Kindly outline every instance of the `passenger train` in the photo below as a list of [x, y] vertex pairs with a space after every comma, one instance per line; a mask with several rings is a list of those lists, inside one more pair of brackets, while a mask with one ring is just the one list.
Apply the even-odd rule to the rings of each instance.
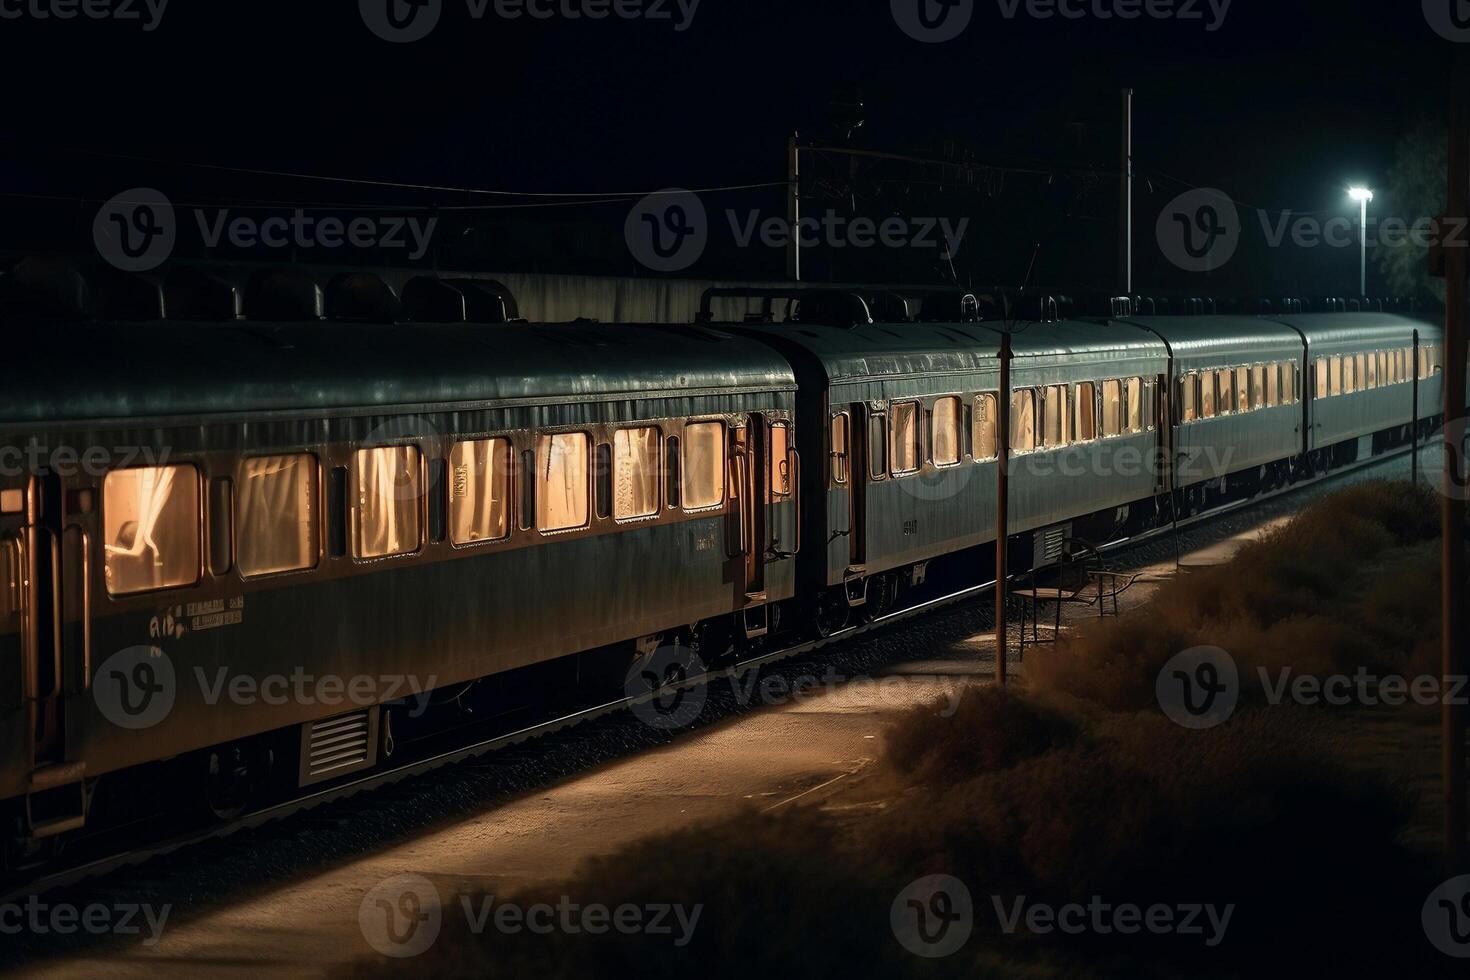
[[[719, 665], [872, 621], [893, 610], [993, 578], [998, 456], [1006, 442], [1013, 457], [1008, 531], [1017, 570], [1054, 563], [1069, 537], [1107, 543], [1407, 447], [1433, 430], [1441, 397], [1442, 330], [1397, 313], [1135, 316], [1127, 303], [1099, 316], [992, 318], [974, 296], [927, 298], [920, 314], [853, 290], [797, 290], [782, 323], [768, 314], [679, 325], [518, 322], [513, 297], [487, 280], [413, 279], [396, 289], [365, 275], [321, 286], [283, 273], [245, 291], [171, 280], [142, 289], [143, 302], [58, 312], [12, 281], [4, 321], [24, 351], [0, 393], [0, 828], [13, 866], [86, 833], [195, 804], [207, 821], [397, 765], [412, 745], [483, 717], [547, 717], [585, 692], [620, 688], [629, 667], [670, 646]], [[1002, 339], [1010, 336], [1011, 391], [998, 390]], [[999, 399], [1010, 399], [1009, 438], [997, 431]]]

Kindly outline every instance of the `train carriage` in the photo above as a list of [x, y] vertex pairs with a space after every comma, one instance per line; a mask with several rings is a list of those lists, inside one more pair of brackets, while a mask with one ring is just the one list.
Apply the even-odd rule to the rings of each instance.
[[3, 617], [0, 624], [0, 799], [22, 807], [27, 835], [42, 836], [78, 827], [100, 775], [293, 727], [302, 733], [300, 780], [304, 785], [373, 765], [385, 703], [616, 643], [653, 645], [663, 636], [720, 622], [740, 641], [769, 629], [768, 609], [795, 592], [794, 380], [790, 367], [768, 347], [711, 329], [670, 337], [644, 327], [321, 323], [166, 324], [74, 324], [29, 334], [28, 367], [0, 393], [0, 445], [9, 461], [31, 454], [40, 465], [6, 466], [0, 488]]

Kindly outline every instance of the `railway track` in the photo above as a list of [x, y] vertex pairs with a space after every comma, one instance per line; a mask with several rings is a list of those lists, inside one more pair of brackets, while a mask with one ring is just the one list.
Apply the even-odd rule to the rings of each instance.
[[[46, 866], [28, 878], [23, 870], [15, 879], [0, 886], [0, 902], [5, 903], [76, 886], [208, 843], [216, 842], [356, 797], [412, 780], [445, 768], [540, 739], [633, 708], [679, 689], [690, 689], [724, 680], [737, 680], [755, 671], [826, 648], [843, 645], [896, 624], [993, 593], [994, 580], [963, 589], [884, 615], [869, 623], [848, 627], [822, 639], [803, 642], [762, 654], [728, 668], [705, 672], [676, 686], [636, 698], [614, 699], [510, 732], [488, 738], [255, 811], [225, 823], [62, 867]], [[1305, 498], [1355, 480], [1391, 476], [1395, 466], [1406, 464], [1411, 451], [1406, 449], [1374, 459], [1352, 464], [1325, 475], [1215, 509], [1145, 533], [1100, 545], [1100, 550], [1118, 558], [1189, 530], [1208, 527], [1292, 498]]]

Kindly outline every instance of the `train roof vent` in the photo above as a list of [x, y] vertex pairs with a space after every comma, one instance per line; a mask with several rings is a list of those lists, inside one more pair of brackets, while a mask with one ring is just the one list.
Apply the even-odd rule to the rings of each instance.
[[1154, 316], [1159, 314], [1159, 305], [1154, 297], [1148, 296], [1137, 295], [1132, 298], [1133, 306], [1139, 316]]
[[942, 292], [925, 295], [922, 299], [917, 319], [922, 322], [938, 322], [959, 323], [978, 322], [981, 318], [979, 299], [973, 294], [965, 292]]
[[842, 326], [871, 325], [874, 321], [866, 301], [853, 292], [816, 290], [802, 295], [801, 299], [794, 304], [789, 318], [790, 322]]
[[92, 289], [90, 283], [74, 265], [63, 259], [27, 257], [15, 265], [0, 280], [0, 312], [8, 316], [61, 320], [85, 319], [89, 315], [92, 304]]
[[163, 288], [166, 318], [173, 320], [204, 321], [230, 321], [238, 319], [243, 315], [242, 293], [236, 285], [195, 269], [175, 268], [163, 281]]
[[406, 281], [401, 293], [401, 302], [408, 320], [414, 322], [439, 323], [463, 323], [467, 319], [464, 294], [450, 283], [428, 276], [416, 276]]
[[521, 320], [517, 302], [511, 291], [499, 281], [487, 279], [455, 278], [444, 281], [460, 291], [464, 298], [465, 317], [468, 322], [483, 323], [503, 323]]
[[308, 275], [288, 270], [268, 270], [255, 274], [247, 284], [244, 301], [244, 310], [249, 319], [285, 321], [320, 320], [324, 315], [324, 298], [322, 288]]
[[332, 319], [391, 323], [403, 319], [403, 307], [390, 285], [379, 276], [371, 273], [340, 273], [330, 281], [325, 293], [324, 307], [327, 317]]
[[166, 299], [161, 279], [112, 271], [105, 271], [97, 276], [93, 312], [95, 319], [111, 321], [156, 321], [166, 318]]

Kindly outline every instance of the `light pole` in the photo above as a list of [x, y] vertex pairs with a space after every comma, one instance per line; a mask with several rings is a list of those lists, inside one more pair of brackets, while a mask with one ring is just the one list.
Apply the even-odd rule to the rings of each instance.
[[1366, 298], [1367, 293], [1366, 284], [1366, 257], [1367, 251], [1366, 232], [1367, 210], [1368, 203], [1373, 200], [1373, 192], [1365, 187], [1351, 187], [1349, 191], [1349, 196], [1360, 204], [1360, 231], [1361, 253], [1360, 280], [1360, 298]]

